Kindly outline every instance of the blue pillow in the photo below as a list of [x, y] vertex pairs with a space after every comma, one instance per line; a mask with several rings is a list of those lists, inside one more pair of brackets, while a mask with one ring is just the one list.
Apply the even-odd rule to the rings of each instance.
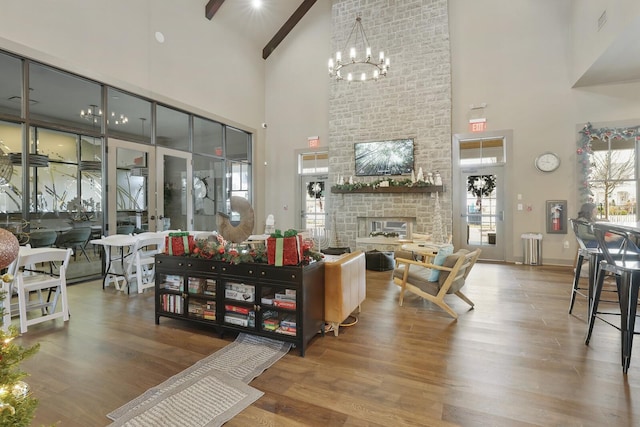
[[[448, 255], [451, 255], [453, 252], [453, 245], [447, 245], [440, 248], [432, 263], [435, 265], [442, 266], [444, 263]], [[431, 269], [431, 272], [428, 281], [433, 282], [437, 282], [440, 274], [440, 270], [435, 269]]]

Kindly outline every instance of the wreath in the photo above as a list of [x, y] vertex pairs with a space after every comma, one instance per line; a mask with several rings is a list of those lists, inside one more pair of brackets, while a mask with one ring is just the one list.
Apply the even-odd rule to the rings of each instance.
[[495, 188], [495, 177], [492, 175], [481, 175], [477, 176], [469, 176], [467, 184], [467, 191], [479, 198], [483, 196], [487, 197], [491, 195], [491, 194]]
[[322, 181], [318, 182], [309, 182], [307, 186], [307, 191], [309, 196], [312, 198], [318, 199], [323, 197], [324, 195], [324, 183], [325, 182]]

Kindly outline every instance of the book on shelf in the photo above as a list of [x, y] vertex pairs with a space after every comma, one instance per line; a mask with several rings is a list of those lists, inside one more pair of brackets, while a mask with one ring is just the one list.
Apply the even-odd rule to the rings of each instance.
[[164, 311], [177, 314], [183, 314], [183, 300], [180, 295], [166, 294], [162, 294], [161, 299], [162, 307]]
[[182, 291], [183, 289], [183, 280], [182, 276], [178, 275], [166, 275], [164, 279], [163, 286], [165, 289], [177, 291]]
[[203, 309], [203, 318], [207, 320], [216, 320], [216, 314], [215, 310], [209, 310], [205, 309], [204, 311]]
[[206, 304], [206, 308], [207, 310], [211, 310], [215, 311], [216, 309], [216, 302], [214, 301], [207, 301]]
[[278, 333], [293, 336], [294, 336], [298, 333], [297, 332], [295, 329], [291, 330], [288, 328], [283, 328], [282, 326], [275, 330], [276, 333]]
[[189, 293], [198, 294], [202, 293], [206, 282], [205, 279], [201, 278], [193, 277], [189, 277], [188, 280], [188, 289]]
[[206, 281], [203, 290], [203, 294], [215, 297], [216, 295], [216, 281], [213, 279], [206, 279]]
[[273, 295], [266, 295], [261, 298], [261, 303], [267, 305], [273, 305], [274, 297]]
[[248, 315], [251, 310], [251, 309], [247, 307], [243, 307], [232, 305], [226, 304], [224, 309], [228, 312], [232, 312], [241, 314]]
[[277, 307], [286, 309], [295, 310], [296, 308], [296, 303], [295, 301], [287, 300], [279, 300], [277, 299], [273, 301], [273, 305]]
[[285, 293], [277, 293], [274, 295], [275, 299], [276, 300], [295, 301], [296, 299], [295, 290], [293, 290], [293, 294], [286, 293], [291, 290], [286, 289]]
[[242, 326], [248, 326], [249, 322], [249, 319], [247, 315], [243, 315], [236, 313], [231, 312], [227, 312], [224, 317], [224, 321], [227, 323]]

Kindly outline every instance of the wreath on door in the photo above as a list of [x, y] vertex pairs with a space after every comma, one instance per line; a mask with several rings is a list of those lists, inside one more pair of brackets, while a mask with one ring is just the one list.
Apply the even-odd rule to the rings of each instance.
[[309, 182], [307, 186], [307, 190], [309, 197], [313, 198], [318, 199], [322, 198], [324, 195], [324, 182], [320, 181], [321, 182]]
[[481, 196], [487, 197], [491, 195], [495, 188], [496, 183], [495, 180], [495, 176], [491, 175], [480, 175], [478, 176], [469, 176], [467, 184], [467, 190], [473, 195], [478, 198], [483, 197]]

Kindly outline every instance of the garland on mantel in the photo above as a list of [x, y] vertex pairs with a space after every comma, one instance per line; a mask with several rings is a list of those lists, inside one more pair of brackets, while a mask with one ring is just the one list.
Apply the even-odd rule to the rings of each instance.
[[592, 142], [596, 140], [607, 142], [611, 142], [622, 141], [629, 138], [640, 139], [640, 126], [625, 127], [619, 128], [602, 128], [594, 129], [591, 123], [586, 123], [583, 128], [579, 131], [580, 137], [577, 143], [578, 147], [576, 151], [579, 170], [578, 171], [578, 184], [580, 203], [584, 203], [589, 202], [593, 195], [589, 185], [589, 177], [591, 174], [593, 165], [589, 156], [593, 153], [592, 148]]
[[387, 182], [389, 187], [409, 187], [414, 188], [431, 186], [431, 184], [425, 181], [419, 181], [413, 182], [409, 178], [401, 180], [395, 180], [391, 178], [381, 179], [369, 183], [363, 182], [359, 182], [340, 184], [336, 184], [333, 188], [338, 190], [347, 191], [352, 191], [357, 190], [363, 188], [377, 188], [381, 187], [380, 183]]

